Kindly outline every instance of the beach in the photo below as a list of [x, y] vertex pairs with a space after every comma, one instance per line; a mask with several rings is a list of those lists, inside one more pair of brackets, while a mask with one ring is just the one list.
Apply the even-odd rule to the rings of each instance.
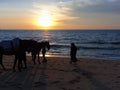
[[[120, 90], [120, 0], [0, 0], [0, 90]], [[36, 55], [40, 56], [40, 61], [38, 61], [39, 57], [36, 57]], [[36, 59], [36, 64], [35, 64], [34, 60]], [[70, 60], [73, 60], [72, 64]]]
[[[47, 63], [43, 63], [39, 64], [38, 63], [36, 59], [36, 65], [33, 64], [33, 61], [32, 61], [30, 56], [27, 57], [27, 63], [28, 67], [27, 69], [23, 69], [22, 72], [19, 72], [16, 67], [16, 72], [13, 72], [12, 69], [13, 62], [14, 58], [14, 56], [4, 56], [3, 58], [4, 64], [7, 69], [6, 71], [3, 71], [1, 67], [0, 68], [0, 90], [120, 90], [120, 61], [118, 60], [99, 59], [93, 58], [78, 58], [78, 60], [77, 64], [71, 64], [69, 63], [70, 59], [69, 57], [47, 57], [48, 62]], [[40, 58], [41, 60], [43, 59], [41, 58]]]

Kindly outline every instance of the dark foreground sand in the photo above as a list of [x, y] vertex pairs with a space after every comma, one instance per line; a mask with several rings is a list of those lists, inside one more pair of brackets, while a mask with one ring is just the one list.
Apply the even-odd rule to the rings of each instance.
[[0, 66], [0, 90], [120, 90], [120, 61], [118, 60], [111, 60], [95, 59], [83, 58], [79, 58], [78, 61], [77, 65], [71, 64], [69, 64], [69, 58], [63, 57], [47, 57], [48, 61], [47, 63], [43, 64], [43, 63], [39, 65], [38, 62], [35, 66], [31, 60], [31, 57], [28, 57], [28, 68], [24, 70], [21, 71], [23, 72], [18, 72], [18, 70], [14, 73], [12, 72], [12, 68], [14, 56], [13, 57], [9, 56], [4, 56], [4, 65], [6, 66], [7, 70], [8, 71], [3, 71]]

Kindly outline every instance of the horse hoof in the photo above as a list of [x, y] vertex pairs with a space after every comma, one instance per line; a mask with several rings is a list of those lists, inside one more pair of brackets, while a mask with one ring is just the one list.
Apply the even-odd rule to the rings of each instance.
[[38, 64], [41, 64], [41, 62], [38, 62]]
[[23, 69], [27, 69], [27, 67], [23, 67]]
[[21, 72], [21, 69], [19, 67], [18, 71]]
[[22, 72], [20, 69], [19, 72]]
[[43, 60], [42, 63], [47, 63], [47, 60]]
[[72, 61], [68, 62], [71, 64], [72, 64]]
[[16, 72], [16, 70], [13, 70], [13, 72]]

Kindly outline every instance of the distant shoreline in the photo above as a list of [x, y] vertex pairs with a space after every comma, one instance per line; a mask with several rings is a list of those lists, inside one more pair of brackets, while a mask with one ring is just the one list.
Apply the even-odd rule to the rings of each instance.
[[109, 31], [116, 30], [120, 30], [120, 29], [50, 29], [46, 30], [40, 29], [0, 29], [0, 31], [60, 31], [58, 30], [65, 31], [73, 31], [71, 30], [80, 31], [78, 30], [85, 31], [97, 31], [95, 30], [102, 31], [100, 30]]
[[[105, 60], [120, 60], [120, 56], [119, 58], [113, 58], [107, 57], [109, 58], [105, 57], [107, 58], [101, 57], [96, 57], [84, 56], [76, 56], [78, 60], [79, 59], [93, 59], [102, 60], [100, 59]], [[65, 58], [70, 59], [70, 56], [57, 55], [53, 55], [49, 56], [49, 55], [45, 57], [50, 58]], [[31, 57], [31, 55], [27, 55], [27, 57]], [[39, 57], [42, 58], [42, 56]]]

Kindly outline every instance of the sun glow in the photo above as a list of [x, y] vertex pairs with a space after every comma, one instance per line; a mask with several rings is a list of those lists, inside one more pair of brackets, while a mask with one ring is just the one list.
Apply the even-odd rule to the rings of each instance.
[[49, 27], [53, 25], [53, 22], [52, 17], [48, 16], [43, 16], [39, 18], [38, 23], [40, 26], [45, 27]]

